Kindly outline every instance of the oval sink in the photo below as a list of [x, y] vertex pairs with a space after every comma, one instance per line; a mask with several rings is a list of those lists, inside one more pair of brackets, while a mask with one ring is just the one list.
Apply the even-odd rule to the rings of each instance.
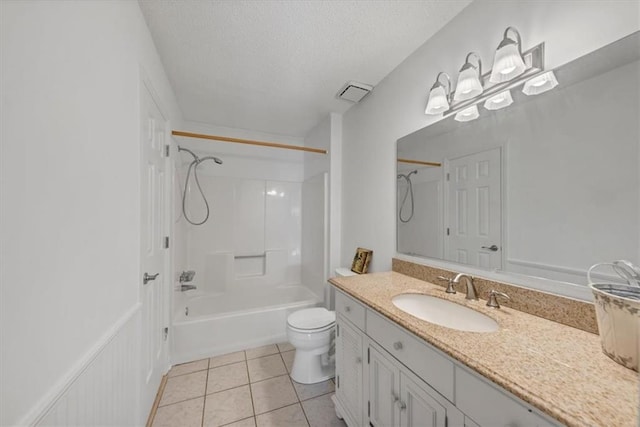
[[499, 329], [498, 323], [493, 319], [481, 313], [467, 307], [439, 298], [427, 295], [419, 294], [401, 294], [392, 298], [393, 304], [401, 310], [420, 319], [442, 326], [462, 331], [473, 332], [493, 332]]

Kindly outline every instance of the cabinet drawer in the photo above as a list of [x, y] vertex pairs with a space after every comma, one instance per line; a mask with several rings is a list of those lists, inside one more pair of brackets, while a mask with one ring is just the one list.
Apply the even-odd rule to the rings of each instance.
[[364, 331], [365, 327], [365, 307], [354, 299], [340, 291], [336, 290], [335, 305], [336, 313], [347, 319], [360, 329]]
[[454, 382], [453, 376], [454, 364], [438, 353], [427, 344], [418, 338], [403, 330], [384, 317], [367, 309], [366, 316], [367, 334], [401, 362], [447, 399], [453, 402], [454, 394], [453, 390]]
[[554, 424], [537, 415], [531, 407], [525, 406], [525, 402], [521, 403], [496, 386], [485, 381], [472, 374], [465, 369], [457, 367], [455, 379], [456, 389], [456, 406], [469, 417], [481, 426], [539, 427], [552, 427]]

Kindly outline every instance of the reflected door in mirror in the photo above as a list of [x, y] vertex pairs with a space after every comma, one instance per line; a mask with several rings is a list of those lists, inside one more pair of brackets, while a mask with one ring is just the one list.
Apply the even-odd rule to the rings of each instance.
[[494, 149], [470, 154], [450, 160], [447, 187], [448, 201], [447, 205], [448, 233], [446, 237], [446, 260], [487, 268], [498, 269], [502, 268], [501, 230], [501, 148]]

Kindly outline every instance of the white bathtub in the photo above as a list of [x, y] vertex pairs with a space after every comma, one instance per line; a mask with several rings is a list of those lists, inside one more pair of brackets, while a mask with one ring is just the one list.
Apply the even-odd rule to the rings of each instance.
[[253, 290], [245, 292], [228, 292], [223, 294], [194, 296], [185, 298], [185, 304], [177, 308], [177, 312], [174, 317], [172, 340], [172, 364], [176, 364], [272, 343], [286, 341], [286, 319], [289, 314], [299, 309], [319, 305], [322, 301], [305, 286], [287, 286]]

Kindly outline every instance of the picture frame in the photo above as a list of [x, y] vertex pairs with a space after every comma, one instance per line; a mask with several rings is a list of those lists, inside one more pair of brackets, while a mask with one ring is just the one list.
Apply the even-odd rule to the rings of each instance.
[[351, 268], [351, 272], [352, 271], [359, 274], [366, 274], [372, 257], [373, 251], [365, 248], [358, 247], [355, 254]]

